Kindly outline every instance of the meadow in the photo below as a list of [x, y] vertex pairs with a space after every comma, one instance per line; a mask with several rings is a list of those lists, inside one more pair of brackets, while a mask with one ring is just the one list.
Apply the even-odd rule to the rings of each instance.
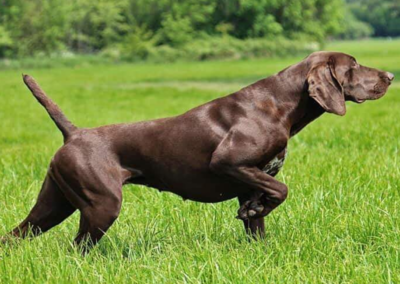
[[[289, 186], [289, 198], [266, 219], [267, 237], [262, 242], [247, 241], [241, 222], [235, 219], [238, 204], [236, 200], [215, 204], [202, 204], [183, 200], [177, 196], [141, 186], [124, 186], [124, 201], [120, 217], [95, 249], [84, 258], [71, 245], [78, 228], [79, 216], [77, 212], [65, 222], [38, 238], [0, 247], [0, 283], [400, 283], [400, 277], [400, 113], [400, 40], [370, 40], [355, 42], [333, 42], [324, 49], [347, 52], [356, 57], [361, 64], [390, 71], [397, 76], [386, 97], [359, 105], [348, 103], [346, 116], [342, 117], [326, 114], [311, 124], [290, 141], [288, 158], [278, 178]], [[243, 61], [180, 62], [171, 64], [127, 64], [27, 70], [21, 69], [0, 71], [0, 235], [5, 234], [25, 217], [34, 203], [52, 156], [62, 143], [62, 136], [45, 112], [22, 83], [21, 72], [32, 75], [78, 127], [91, 127], [113, 123], [143, 120], [176, 115], [202, 103], [237, 90], [259, 79], [277, 72], [303, 58], [255, 59]]]

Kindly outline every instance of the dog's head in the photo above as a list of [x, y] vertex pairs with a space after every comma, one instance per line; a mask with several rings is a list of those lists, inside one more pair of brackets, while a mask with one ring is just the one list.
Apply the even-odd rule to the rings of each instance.
[[346, 113], [345, 100], [352, 101], [357, 103], [361, 103], [367, 100], [374, 100], [383, 96], [386, 92], [394, 77], [392, 73], [387, 72], [363, 66], [357, 63], [355, 58], [347, 54], [335, 52], [317, 52], [310, 55], [306, 60], [308, 67], [307, 82], [309, 95], [319, 103], [327, 112], [342, 115]]

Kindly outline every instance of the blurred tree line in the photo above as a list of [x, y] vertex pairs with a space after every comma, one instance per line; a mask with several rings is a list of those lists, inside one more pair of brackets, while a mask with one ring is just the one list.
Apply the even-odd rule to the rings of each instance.
[[370, 27], [371, 35], [378, 37], [395, 37], [400, 35], [400, 0], [347, 0], [349, 10], [354, 16], [358, 20]]
[[[28, 0], [0, 0], [0, 57], [19, 57], [62, 52], [86, 53], [101, 52], [109, 56], [137, 58], [143, 59], [156, 52], [161, 57], [180, 57], [179, 50], [184, 50], [188, 54], [193, 53], [201, 59], [215, 53], [232, 56], [238, 52], [246, 52], [250, 46], [253, 53], [261, 52], [264, 48], [270, 55], [281, 52], [286, 45], [288, 52], [301, 42], [305, 47], [310, 48], [310, 42], [321, 43], [328, 37], [338, 36], [345, 38], [348, 34], [344, 30], [352, 31], [351, 37], [369, 36], [373, 31], [375, 35], [397, 35], [400, 29], [398, 17], [395, 11], [399, 11], [398, 6], [387, 0], [348, 0], [348, 7], [344, 5], [343, 0], [153, 0]], [[243, 41], [248, 41], [244, 47]], [[391, 23], [392, 18], [397, 20]]]

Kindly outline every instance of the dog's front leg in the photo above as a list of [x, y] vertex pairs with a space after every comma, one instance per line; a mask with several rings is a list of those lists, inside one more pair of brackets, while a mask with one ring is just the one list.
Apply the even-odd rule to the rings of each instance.
[[[264, 217], [259, 217], [261, 218], [254, 219], [250, 219], [242, 220], [247, 234], [254, 238], [254, 239], [263, 238], [265, 237], [265, 230]], [[251, 198], [247, 195], [242, 195], [238, 197], [239, 203], [240, 207], [241, 206]]]
[[249, 186], [249, 191], [253, 191], [248, 200], [242, 203], [238, 212], [238, 218], [243, 220], [252, 219], [257, 219], [266, 216], [286, 199], [288, 193], [288, 189], [286, 185], [278, 181], [271, 176], [265, 173], [256, 167], [231, 167], [233, 168], [226, 169], [222, 171], [239, 181], [243, 182]]
[[276, 138], [272, 141], [258, 141], [257, 136], [245, 135], [245, 133], [231, 131], [225, 138], [214, 152], [210, 164], [210, 169], [217, 174], [228, 176], [237, 181], [243, 184], [245, 194], [248, 196], [248, 200], [242, 200], [240, 208], [238, 212], [238, 217], [243, 220], [254, 219], [258, 219], [267, 215], [284, 201], [287, 197], [288, 189], [286, 185], [280, 182], [270, 175], [262, 171], [258, 166], [267, 152], [274, 156], [286, 147], [286, 140]]

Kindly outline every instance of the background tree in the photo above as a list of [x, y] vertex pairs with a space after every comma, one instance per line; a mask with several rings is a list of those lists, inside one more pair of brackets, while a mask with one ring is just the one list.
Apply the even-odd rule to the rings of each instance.
[[347, 0], [349, 7], [351, 11], [356, 17], [358, 19], [371, 25], [374, 31], [373, 36], [383, 37], [390, 36], [394, 37], [400, 35], [400, 0]]
[[[315, 42], [322, 43], [328, 38], [337, 37], [349, 39], [370, 36], [400, 36], [400, 0], [328, 0], [163, 0], [69, 0], [0, 0], [0, 57], [17, 57], [41, 54], [55, 54], [66, 51], [77, 53], [87, 53], [106, 52], [115, 49], [117, 53], [144, 59], [158, 47], [165, 52], [174, 52], [205, 46], [212, 49], [215, 44], [222, 49], [229, 39], [231, 46], [240, 46], [239, 41], [254, 39], [254, 44], [261, 48], [278, 41], [311, 43]], [[230, 49], [222, 52], [236, 53]]]

